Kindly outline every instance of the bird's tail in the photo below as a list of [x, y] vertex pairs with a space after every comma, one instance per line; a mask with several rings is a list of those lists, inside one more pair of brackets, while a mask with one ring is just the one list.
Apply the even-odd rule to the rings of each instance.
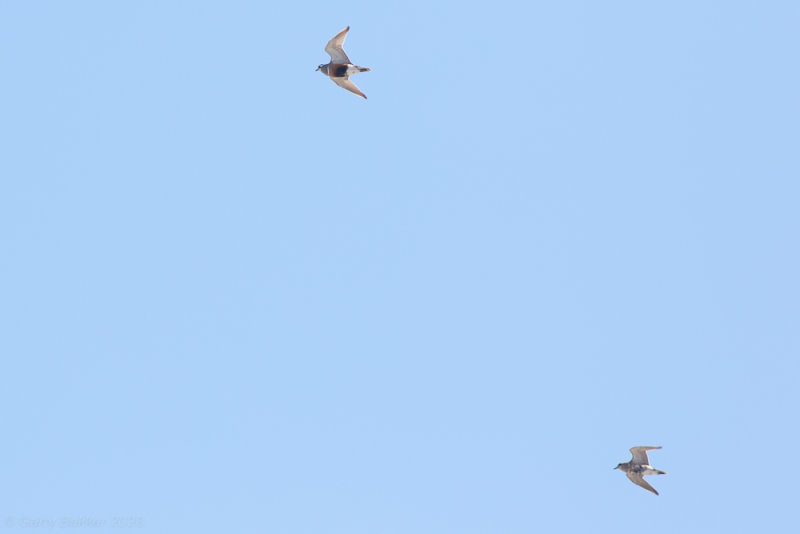
[[355, 67], [360, 71], [358, 72], [368, 72], [372, 69], [368, 68], [359, 66]]

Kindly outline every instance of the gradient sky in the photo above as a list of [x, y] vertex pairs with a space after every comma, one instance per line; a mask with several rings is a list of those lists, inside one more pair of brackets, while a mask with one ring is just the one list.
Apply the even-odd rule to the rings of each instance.
[[[800, 441], [800, 248], [800, 69], [800, 4], [793, 1], [432, 2], [88, 1], [4, 1], [0, 6], [0, 338], [2, 345], [0, 531], [63, 529], [102, 531], [399, 534], [792, 532], [798, 528], [794, 451]], [[326, 41], [350, 24], [346, 50], [356, 63], [373, 69], [353, 79], [370, 99], [352, 96], [316, 72]], [[662, 445], [649, 459], [669, 475], [649, 478], [662, 495], [648, 494], [612, 469], [634, 445]]]

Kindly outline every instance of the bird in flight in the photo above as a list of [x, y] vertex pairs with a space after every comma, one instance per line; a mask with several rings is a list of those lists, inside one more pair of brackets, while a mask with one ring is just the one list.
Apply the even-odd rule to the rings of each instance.
[[661, 446], [637, 446], [631, 448], [632, 458], [630, 462], [620, 463], [614, 468], [624, 471], [629, 479], [635, 484], [657, 495], [658, 493], [649, 483], [644, 480], [643, 476], [659, 474], [666, 474], [666, 472], [653, 468], [649, 463], [647, 452], [649, 450], [661, 449]]
[[349, 80], [349, 76], [357, 73], [370, 71], [372, 69], [355, 65], [349, 59], [343, 48], [343, 44], [350, 27], [348, 26], [331, 39], [327, 44], [324, 51], [330, 55], [331, 61], [327, 64], [322, 64], [318, 66], [316, 70], [321, 72], [329, 77], [334, 83], [347, 90], [366, 99], [366, 95], [351, 81]]

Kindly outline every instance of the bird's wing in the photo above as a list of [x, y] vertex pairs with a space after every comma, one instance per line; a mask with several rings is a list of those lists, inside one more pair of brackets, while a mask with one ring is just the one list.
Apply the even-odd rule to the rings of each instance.
[[351, 64], [351, 62], [343, 49], [343, 46], [346, 35], [350, 28], [349, 26], [341, 31], [328, 42], [325, 48], [325, 52], [329, 54], [331, 58], [331, 63], [338, 64]]
[[635, 484], [657, 495], [659, 495], [657, 491], [647, 482], [643, 479], [642, 475], [631, 472], [625, 473], [629, 479]]
[[632, 462], [635, 464], [640, 464], [649, 465], [648, 455], [646, 451], [651, 450], [658, 449], [662, 448], [659, 446], [636, 446], [638, 447], [633, 447], [629, 450], [632, 454]]
[[366, 95], [360, 91], [356, 85], [346, 77], [339, 78], [331, 78], [332, 81], [341, 87], [355, 94], [367, 99]]

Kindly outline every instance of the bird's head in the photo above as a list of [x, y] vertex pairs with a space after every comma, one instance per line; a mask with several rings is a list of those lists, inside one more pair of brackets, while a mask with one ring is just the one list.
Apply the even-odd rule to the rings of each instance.
[[322, 71], [323, 74], [327, 74], [327, 64], [320, 64], [316, 69], [316, 71]]
[[619, 469], [622, 465], [622, 463], [620, 463], [613, 469]]

